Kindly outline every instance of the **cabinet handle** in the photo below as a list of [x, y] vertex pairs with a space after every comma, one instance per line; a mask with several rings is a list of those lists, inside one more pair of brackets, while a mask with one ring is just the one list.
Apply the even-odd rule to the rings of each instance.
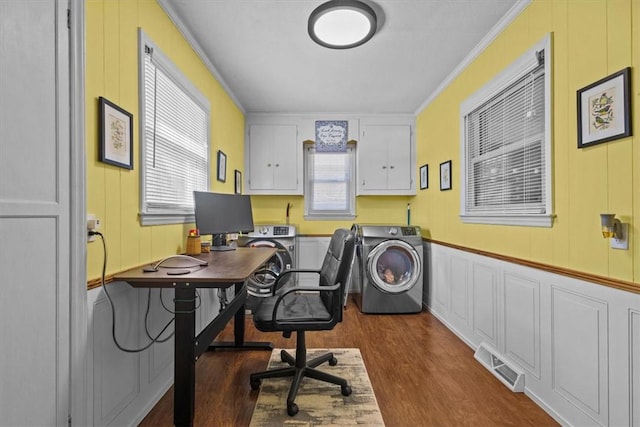
[[279, 167], [279, 164], [274, 165], [277, 167]]
[[269, 163], [268, 162], [267, 167], [271, 167], [271, 163]]
[[382, 169], [386, 169], [387, 167], [386, 166], [382, 166]]
[[394, 169], [394, 166], [392, 165], [391, 164], [390, 169]]

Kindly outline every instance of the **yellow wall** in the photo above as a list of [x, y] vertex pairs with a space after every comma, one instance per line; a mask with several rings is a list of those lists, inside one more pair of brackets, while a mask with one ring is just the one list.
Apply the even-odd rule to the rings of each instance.
[[[107, 273], [115, 272], [184, 251], [185, 237], [192, 224], [141, 227], [138, 217], [140, 205], [139, 196], [140, 166], [138, 124], [138, 27], [142, 28], [146, 33], [186, 76], [211, 102], [211, 191], [233, 193], [233, 169], [244, 170], [244, 116], [185, 40], [155, 0], [86, 0], [86, 90], [87, 212], [96, 215], [102, 222], [101, 232], [105, 235], [109, 254]], [[134, 170], [128, 170], [98, 162], [98, 99], [101, 95], [134, 115]], [[99, 277], [102, 266], [102, 250], [99, 238], [96, 242], [88, 244], [87, 274], [89, 279]], [[227, 154], [227, 179], [225, 184], [215, 180], [215, 154], [219, 148]]]
[[[402, 196], [357, 196], [356, 201], [356, 219], [348, 221], [324, 221], [318, 220], [304, 221], [304, 196], [251, 196], [255, 223], [272, 223], [277, 224], [286, 222], [286, 209], [287, 203], [291, 203], [290, 214], [290, 224], [296, 225], [299, 234], [314, 235], [329, 235], [337, 228], [350, 228], [353, 223], [382, 223], [407, 224], [407, 204], [412, 201], [414, 197]], [[416, 225], [412, 213], [411, 223]]]
[[[635, 197], [640, 176], [640, 150], [634, 150], [634, 141], [638, 144], [638, 137], [631, 137], [582, 149], [577, 149], [576, 90], [631, 65], [632, 130], [640, 131], [639, 99], [640, 75], [640, 0], [534, 0], [472, 63], [429, 105], [417, 116], [417, 165], [429, 163], [430, 189], [419, 193], [413, 201], [416, 223], [424, 227], [432, 239], [626, 281], [640, 282], [640, 239], [636, 238], [638, 230], [634, 220], [640, 213], [640, 197]], [[460, 204], [460, 156], [459, 105], [469, 96], [494, 77], [548, 33], [552, 33], [553, 69], [552, 91], [553, 149], [553, 201], [556, 218], [552, 228], [463, 224], [459, 218]], [[599, 213], [615, 213], [623, 222], [630, 223], [631, 238], [629, 251], [611, 249], [600, 233]], [[439, 163], [452, 159], [453, 165], [453, 191], [440, 192], [437, 188]]]
[[[640, 150], [633, 150], [634, 137], [577, 150], [576, 119], [576, 90], [628, 66], [632, 66], [632, 88], [640, 87], [638, 43], [640, 39], [640, 0], [534, 0], [531, 5], [430, 104], [416, 118], [417, 165], [429, 164], [429, 190], [419, 191], [416, 197], [381, 197], [361, 196], [357, 198], [357, 218], [353, 221], [303, 221], [303, 198], [299, 196], [252, 196], [255, 222], [285, 223], [287, 203], [291, 203], [290, 220], [304, 234], [329, 234], [337, 227], [350, 227], [352, 223], [406, 223], [406, 203], [411, 203], [413, 224], [423, 226], [423, 234], [436, 240], [627, 281], [640, 282], [640, 243], [633, 219], [640, 214], [640, 198], [634, 198], [633, 186], [640, 178]], [[204, 65], [154, 0], [87, 0], [86, 21], [87, 211], [101, 219], [109, 250], [108, 272], [114, 272], [183, 251], [186, 232], [193, 225], [139, 226], [139, 174], [137, 28], [141, 28], [211, 101], [211, 156], [220, 148], [228, 155], [227, 183], [217, 182], [212, 170], [211, 191], [233, 192], [233, 169], [244, 170], [244, 116]], [[553, 185], [555, 221], [552, 228], [545, 228], [462, 224], [459, 218], [459, 104], [549, 33], [553, 33]], [[134, 169], [130, 171], [97, 162], [97, 122], [98, 96], [105, 97], [134, 115]], [[631, 242], [629, 251], [612, 250], [599, 233], [599, 213], [613, 212], [631, 225]], [[102, 261], [100, 242], [88, 244], [88, 278], [99, 277]], [[453, 191], [439, 191], [438, 166], [447, 159], [453, 161]], [[632, 95], [633, 129], [640, 130], [640, 115], [636, 113], [640, 92], [636, 88]]]

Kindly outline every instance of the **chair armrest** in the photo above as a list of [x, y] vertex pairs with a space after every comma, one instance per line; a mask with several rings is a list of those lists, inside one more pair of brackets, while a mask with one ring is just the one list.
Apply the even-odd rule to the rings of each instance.
[[[278, 307], [280, 306], [284, 298], [288, 295], [294, 292], [304, 291], [311, 292], [330, 292], [332, 293], [340, 290], [342, 284], [338, 283], [332, 286], [300, 286], [291, 288], [285, 291], [279, 295], [274, 305], [272, 315], [272, 319], [273, 325], [284, 325], [288, 322], [282, 322], [278, 321], [277, 316]], [[329, 323], [333, 320], [331, 319], [325, 323]], [[314, 323], [320, 323], [319, 321]]]

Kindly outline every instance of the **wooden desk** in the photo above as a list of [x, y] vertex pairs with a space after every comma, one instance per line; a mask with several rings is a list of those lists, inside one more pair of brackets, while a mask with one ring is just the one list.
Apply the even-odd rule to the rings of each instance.
[[[190, 273], [176, 276], [166, 274], [170, 269], [160, 267], [158, 272], [144, 272], [141, 266], [116, 275], [113, 280], [127, 281], [131, 286], [138, 288], [171, 288], [175, 290], [174, 383], [174, 426], [193, 426], [195, 395], [195, 364], [199, 356], [207, 350], [217, 348], [209, 345], [234, 315], [234, 328], [235, 341], [231, 347], [238, 348], [256, 348], [249, 343], [244, 343], [244, 304], [246, 297], [245, 280], [277, 252], [275, 248], [237, 248], [236, 250], [223, 252], [213, 252], [197, 257], [208, 262], [208, 266], [187, 268]], [[236, 293], [233, 299], [223, 311], [206, 326], [197, 337], [195, 333], [196, 288], [226, 288], [234, 285]], [[265, 348], [263, 343], [260, 348]]]

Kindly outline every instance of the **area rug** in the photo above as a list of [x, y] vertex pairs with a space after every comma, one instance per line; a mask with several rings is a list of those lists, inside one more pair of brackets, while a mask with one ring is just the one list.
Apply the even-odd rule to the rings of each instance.
[[[309, 378], [303, 379], [295, 402], [300, 410], [293, 418], [286, 413], [286, 401], [292, 378], [263, 379], [250, 424], [251, 427], [280, 426], [350, 426], [354, 425], [385, 426], [359, 349], [355, 348], [344, 348], [342, 349], [308, 349], [306, 358], [311, 359], [324, 353], [331, 351], [339, 362], [336, 366], [330, 366], [327, 362], [316, 368], [344, 378], [353, 390], [351, 396], [342, 396], [340, 386]], [[274, 349], [268, 365], [268, 369], [289, 366], [280, 360], [280, 349]], [[295, 350], [286, 350], [291, 354], [295, 356]]]

